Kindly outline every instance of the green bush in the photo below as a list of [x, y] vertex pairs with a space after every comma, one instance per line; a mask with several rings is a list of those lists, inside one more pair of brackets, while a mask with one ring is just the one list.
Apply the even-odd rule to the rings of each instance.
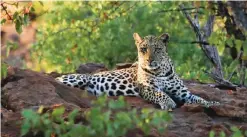
[[[205, 61], [206, 59], [201, 50], [198, 46], [190, 44], [190, 42], [195, 40], [195, 35], [185, 18], [180, 12], [161, 12], [159, 11], [179, 8], [178, 7], [179, 2], [56, 2], [48, 11], [43, 18], [46, 22], [38, 29], [37, 42], [33, 47], [33, 58], [37, 60], [38, 59], [49, 65], [43, 66], [41, 62], [37, 64], [45, 70], [50, 71], [69, 72], [74, 71], [79, 64], [87, 62], [95, 62], [102, 63], [111, 68], [115, 66], [116, 63], [129, 62], [135, 62], [137, 57], [137, 53], [132, 34], [137, 31], [141, 36], [152, 35], [160, 35], [165, 32], [170, 34], [171, 38], [168, 47], [169, 54], [173, 60], [179, 74], [186, 78], [190, 78], [199, 79], [200, 76], [203, 75], [201, 66], [205, 66]], [[191, 72], [197, 70], [196, 74], [190, 74]]]
[[[241, 131], [238, 127], [234, 126], [232, 126], [231, 129], [232, 133], [231, 137], [242, 137], [247, 136], [247, 129], [245, 132]], [[220, 131], [218, 136], [221, 137], [226, 137], [226, 135], [224, 131]], [[209, 136], [210, 137], [215, 137], [215, 132], [214, 131], [210, 131]]]
[[167, 126], [168, 122], [171, 121], [171, 116], [165, 111], [149, 109], [143, 109], [139, 112], [134, 108], [130, 108], [124, 101], [123, 97], [121, 97], [117, 100], [111, 100], [107, 102], [106, 97], [102, 96], [97, 99], [93, 104], [95, 105], [87, 111], [83, 113], [86, 120], [90, 124], [82, 123], [75, 123], [75, 117], [82, 114], [78, 110], [74, 110], [69, 113], [67, 120], [64, 120], [63, 115], [66, 110], [62, 107], [54, 109], [52, 113], [39, 114], [31, 110], [23, 110], [22, 115], [24, 118], [21, 129], [21, 135], [25, 135], [30, 132], [34, 133], [32, 134], [43, 133], [47, 137], [51, 137], [51, 134], [60, 136], [65, 137], [73, 137], [77, 136], [88, 137], [98, 136], [115, 137], [122, 136], [126, 134], [128, 130], [136, 128], [140, 128], [145, 134], [148, 134], [152, 128], [156, 128], [159, 132], [163, 132]]
[[[107, 2], [93, 1], [83, 1], [65, 2], [61, 1], [57, 2], [35, 2], [29, 7], [30, 11], [43, 16], [38, 16], [37, 21], [39, 25], [37, 29], [36, 42], [32, 47], [32, 53], [33, 65], [27, 67], [39, 71], [47, 71], [45, 72], [57, 71], [61, 73], [72, 72], [82, 63], [91, 62], [102, 63], [112, 69], [117, 63], [128, 62], [135, 62], [137, 58], [137, 53], [132, 34], [137, 31], [141, 36], [152, 35], [159, 35], [165, 32], [170, 34], [170, 42], [167, 48], [170, 56], [174, 62], [177, 73], [184, 79], [193, 79], [208, 82], [212, 80], [203, 71], [213, 67], [209, 60], [205, 56], [200, 47], [195, 41], [197, 41], [196, 35], [185, 17], [179, 9], [179, 5], [182, 3], [188, 8], [191, 15], [198, 11], [198, 20], [201, 27], [205, 24], [209, 15], [215, 13], [217, 9], [217, 5], [210, 2], [175, 2], [171, 1], [159, 2], [149, 2], [145, 1], [141, 2], [111, 1]], [[239, 53], [241, 45], [244, 49], [242, 60], [247, 60], [247, 50], [246, 46], [247, 40], [240, 40], [227, 33], [225, 25], [226, 21], [226, 17], [216, 16], [214, 26], [213, 32], [208, 40], [209, 43], [216, 46], [221, 57], [224, 74], [226, 79], [239, 64], [234, 63], [226, 46], [235, 47]], [[16, 12], [15, 16], [13, 16], [17, 31], [20, 32], [23, 25], [28, 24], [27, 16], [20, 12]], [[238, 73], [230, 79], [235, 83], [239, 83], [240, 74]], [[1, 21], [3, 25], [6, 19]], [[29, 6], [24, 4], [23, 7]], [[244, 34], [246, 37], [246, 30]], [[194, 9], [196, 7], [199, 9]]]

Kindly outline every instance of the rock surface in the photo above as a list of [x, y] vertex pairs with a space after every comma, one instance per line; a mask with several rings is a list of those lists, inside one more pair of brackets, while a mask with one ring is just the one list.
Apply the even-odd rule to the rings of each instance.
[[[16, 122], [21, 120], [21, 116], [20, 113], [23, 108], [32, 108], [34, 109], [41, 105], [47, 106], [60, 105], [64, 105], [69, 110], [76, 108], [86, 109], [91, 107], [90, 101], [95, 99], [95, 97], [90, 95], [83, 91], [65, 86], [56, 82], [53, 77], [49, 76], [49, 75], [36, 72], [29, 70], [23, 70], [16, 68], [9, 67], [7, 78], [2, 80], [1, 104], [2, 106], [1, 111], [2, 115], [1, 128], [2, 136], [19, 136], [20, 126]], [[149, 136], [156, 137], [206, 137], [211, 130], [220, 131], [225, 131], [227, 137], [231, 135], [230, 127], [234, 125], [241, 127], [242, 130], [247, 130], [247, 89], [243, 88], [240, 88], [235, 91], [221, 90], [214, 88], [212, 88], [206, 84], [201, 84], [193, 82], [185, 82], [191, 92], [204, 98], [210, 100], [215, 100], [221, 102], [221, 106], [210, 108], [205, 108], [195, 105], [185, 105], [172, 111], [173, 120], [171, 124], [169, 124], [168, 129], [164, 134], [160, 134], [154, 129]], [[132, 106], [137, 108], [154, 107], [154, 106], [137, 97], [125, 97], [125, 100]], [[139, 136], [143, 136], [143, 132], [138, 129], [129, 131], [126, 136], [130, 137]], [[108, 97], [115, 99], [116, 97]]]
[[107, 71], [108, 70], [105, 66], [104, 64], [89, 63], [85, 63], [87, 64], [81, 64], [76, 71], [76, 72], [81, 74], [86, 73], [92, 73], [102, 71]]

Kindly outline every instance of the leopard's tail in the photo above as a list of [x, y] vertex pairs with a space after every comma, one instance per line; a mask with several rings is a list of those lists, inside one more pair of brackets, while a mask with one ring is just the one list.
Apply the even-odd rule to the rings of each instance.
[[89, 81], [89, 75], [85, 74], [66, 74], [68, 75], [63, 75], [59, 77], [58, 76], [55, 80], [68, 86], [77, 88], [84, 89], [87, 85]]

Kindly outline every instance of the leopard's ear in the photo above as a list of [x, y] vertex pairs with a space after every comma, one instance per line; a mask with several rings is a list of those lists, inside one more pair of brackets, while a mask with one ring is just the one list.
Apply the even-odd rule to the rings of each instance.
[[137, 44], [141, 43], [142, 39], [139, 35], [138, 33], [134, 33], [133, 36], [134, 39], [136, 44]]
[[165, 33], [161, 35], [160, 34], [159, 39], [162, 40], [163, 43], [168, 43], [169, 41], [169, 34], [167, 33]]

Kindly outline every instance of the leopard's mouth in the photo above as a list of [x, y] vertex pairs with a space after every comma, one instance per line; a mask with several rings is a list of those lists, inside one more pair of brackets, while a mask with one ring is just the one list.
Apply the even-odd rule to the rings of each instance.
[[153, 67], [147, 66], [149, 67], [142, 67], [144, 66], [140, 67], [145, 71], [149, 73], [153, 73], [152, 74], [154, 73], [158, 73], [160, 69], [160, 66]]
[[149, 65], [147, 65], [146, 68], [147, 69], [151, 71], [156, 71], [160, 69], [160, 66], [158, 65], [153, 66]]

